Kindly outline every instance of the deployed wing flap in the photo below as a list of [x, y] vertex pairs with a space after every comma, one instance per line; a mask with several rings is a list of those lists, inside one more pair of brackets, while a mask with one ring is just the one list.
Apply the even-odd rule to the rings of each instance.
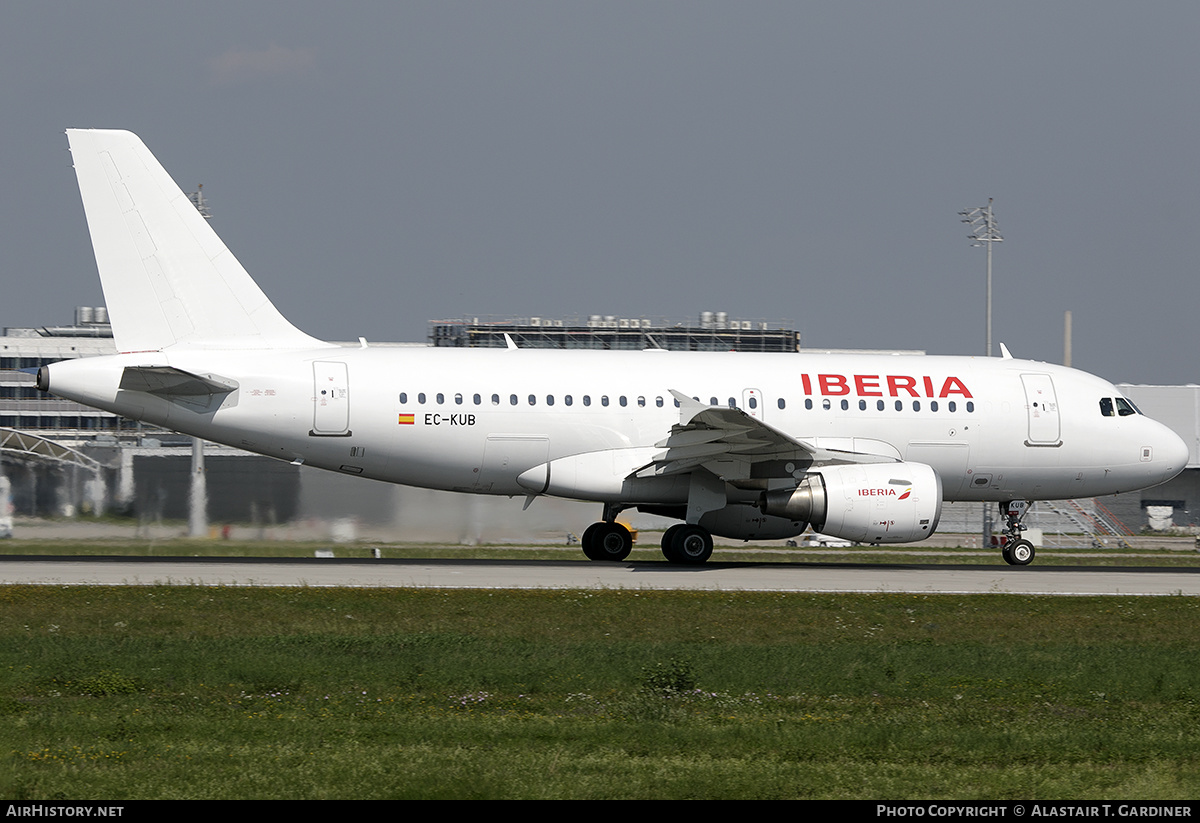
[[231, 393], [238, 388], [237, 382], [214, 375], [197, 375], [171, 366], [139, 366], [127, 367], [123, 371], [119, 387], [124, 390], [144, 392], [167, 398], [197, 398]]
[[655, 455], [651, 462], [638, 469], [632, 476], [649, 477], [686, 473], [702, 467], [728, 480], [745, 480], [754, 475], [756, 466], [771, 473], [777, 473], [767, 464], [779, 464], [778, 474], [790, 474], [813, 465], [894, 462], [891, 456], [820, 447], [811, 442], [794, 438], [737, 408], [710, 406], [676, 391], [670, 391], [680, 405], [680, 423], [673, 426], [668, 437], [655, 445], [666, 450]]

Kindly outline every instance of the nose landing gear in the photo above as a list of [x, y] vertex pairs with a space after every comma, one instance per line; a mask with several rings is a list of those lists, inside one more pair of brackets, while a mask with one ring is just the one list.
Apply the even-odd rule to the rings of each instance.
[[1002, 550], [1002, 557], [1007, 564], [1020, 566], [1029, 565], [1034, 559], [1036, 552], [1034, 545], [1020, 536], [1024, 527], [1022, 522], [1029, 509], [1029, 502], [1022, 500], [1018, 501], [1004, 501], [999, 504], [1001, 516], [1005, 523], [1004, 531], [1006, 538]]

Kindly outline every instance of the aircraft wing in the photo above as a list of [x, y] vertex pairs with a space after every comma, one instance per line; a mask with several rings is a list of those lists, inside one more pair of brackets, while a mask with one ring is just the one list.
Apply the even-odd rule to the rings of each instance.
[[801, 476], [809, 467], [841, 464], [895, 462], [901, 458], [890, 445], [872, 441], [838, 438], [836, 444], [822, 443], [820, 438], [798, 439], [737, 408], [710, 406], [671, 389], [680, 406], [680, 423], [672, 426], [669, 436], [655, 445], [664, 450], [632, 475], [639, 478], [680, 474], [703, 468], [728, 481]]

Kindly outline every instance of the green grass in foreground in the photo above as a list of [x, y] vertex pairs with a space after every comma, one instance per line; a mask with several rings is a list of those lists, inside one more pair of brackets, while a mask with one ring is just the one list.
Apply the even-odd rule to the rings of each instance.
[[1200, 600], [1193, 598], [1067, 598], [723, 593], [282, 589], [0, 587], [0, 796], [10, 799], [258, 798], [1194, 798], [1200, 795]]

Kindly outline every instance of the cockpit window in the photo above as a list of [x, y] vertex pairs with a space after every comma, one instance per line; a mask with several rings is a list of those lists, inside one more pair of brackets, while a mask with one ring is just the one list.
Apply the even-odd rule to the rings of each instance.
[[1100, 398], [1100, 408], [1102, 416], [1128, 416], [1141, 414], [1140, 410], [1130, 401], [1122, 397], [1114, 398]]

